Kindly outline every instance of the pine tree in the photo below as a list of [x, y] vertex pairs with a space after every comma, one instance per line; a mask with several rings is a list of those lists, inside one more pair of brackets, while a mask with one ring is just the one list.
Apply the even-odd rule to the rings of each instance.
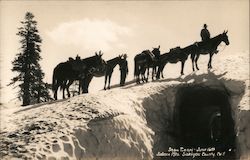
[[42, 40], [37, 29], [37, 21], [34, 20], [34, 15], [28, 11], [25, 15], [25, 20], [21, 21], [22, 27], [18, 28], [18, 32], [17, 34], [20, 38], [21, 47], [19, 52], [12, 63], [13, 65], [12, 71], [17, 72], [17, 75], [11, 79], [11, 83], [8, 85], [14, 84], [18, 82], [18, 86], [20, 89], [18, 93], [18, 98], [23, 101], [23, 107], [30, 104], [43, 102], [51, 99], [48, 91], [47, 84], [43, 82], [44, 74], [39, 63], [38, 63], [41, 59], [40, 53], [41, 51], [40, 47]]

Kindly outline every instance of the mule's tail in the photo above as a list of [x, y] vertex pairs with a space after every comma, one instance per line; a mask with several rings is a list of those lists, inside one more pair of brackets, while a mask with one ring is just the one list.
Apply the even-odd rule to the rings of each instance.
[[56, 67], [53, 72], [52, 86], [52, 91], [54, 92], [56, 89], [57, 82], [56, 75]]
[[139, 68], [138, 64], [135, 58], [134, 61], [134, 77], [138, 76]]

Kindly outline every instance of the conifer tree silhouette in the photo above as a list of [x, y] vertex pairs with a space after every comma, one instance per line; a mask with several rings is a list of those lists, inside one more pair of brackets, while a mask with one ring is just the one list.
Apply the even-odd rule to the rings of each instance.
[[30, 12], [26, 12], [24, 21], [21, 21], [22, 27], [18, 28], [18, 32], [17, 34], [20, 38], [21, 47], [19, 53], [17, 53], [15, 58], [12, 62], [13, 66], [12, 71], [17, 72], [16, 76], [11, 79], [11, 83], [8, 85], [17, 84], [19, 85], [15, 86], [20, 88], [17, 97], [22, 101], [24, 106], [31, 104], [38, 103], [50, 100], [51, 98], [49, 94], [48, 88], [48, 84], [43, 82], [44, 74], [39, 63], [41, 59], [40, 55], [41, 51], [40, 47], [42, 40], [37, 29], [37, 21], [34, 20], [34, 15]]

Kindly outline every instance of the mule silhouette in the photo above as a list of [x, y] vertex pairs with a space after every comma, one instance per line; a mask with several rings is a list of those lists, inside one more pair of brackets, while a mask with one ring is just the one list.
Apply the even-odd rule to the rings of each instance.
[[198, 64], [197, 64], [200, 54], [205, 55], [205, 54], [209, 54], [208, 70], [212, 68], [212, 58], [214, 54], [218, 52], [217, 49], [218, 45], [222, 42], [223, 42], [227, 45], [229, 45], [229, 42], [227, 34], [228, 31], [224, 31], [223, 33], [216, 36], [212, 38], [205, 41], [200, 42], [196, 43], [197, 47], [197, 50], [191, 54], [192, 64], [192, 68], [194, 72], [195, 70], [194, 65], [195, 65], [197, 70], [199, 70]]
[[68, 95], [69, 98], [70, 96], [69, 87], [75, 80], [79, 80], [80, 82], [85, 81], [86, 81], [87, 76], [88, 76], [99, 70], [103, 66], [104, 60], [100, 57], [102, 57], [102, 55], [100, 51], [98, 55], [97, 52], [94, 56], [90, 57], [80, 60], [75, 60], [69, 59], [69, 61], [60, 63], [54, 68], [53, 73], [52, 89], [54, 93], [54, 99], [57, 100], [57, 91], [59, 87], [63, 90], [63, 98], [66, 98], [64, 92], [66, 88]]
[[[142, 82], [147, 82], [148, 80], [149, 72], [149, 68], [153, 68], [152, 73], [152, 80], [154, 76], [156, 71], [156, 67], [158, 66], [158, 62], [160, 57], [160, 46], [157, 48], [153, 48], [152, 53], [150, 50], [146, 50], [142, 51], [142, 53], [137, 54], [134, 58], [134, 65], [135, 63], [134, 70], [134, 75], [137, 83], [140, 83], [140, 79]], [[145, 73], [147, 69], [147, 77], [145, 77]], [[140, 74], [141, 76], [141, 80], [140, 78]]]
[[[84, 92], [85, 90], [85, 93], [88, 93], [88, 91], [86, 87], [88, 86], [93, 77], [100, 77], [105, 76], [104, 90], [109, 89], [110, 89], [110, 85], [113, 72], [115, 67], [118, 65], [125, 70], [127, 70], [127, 66], [123, 66], [127, 64], [127, 61], [125, 57], [125, 54], [122, 54], [112, 59], [108, 60], [105, 64], [102, 69], [97, 72], [93, 72], [93, 74], [87, 76], [87, 81], [83, 84], [81, 84], [83, 89]], [[106, 89], [106, 86], [108, 80], [108, 85]], [[122, 81], [122, 80], [123, 79], [119, 80]]]

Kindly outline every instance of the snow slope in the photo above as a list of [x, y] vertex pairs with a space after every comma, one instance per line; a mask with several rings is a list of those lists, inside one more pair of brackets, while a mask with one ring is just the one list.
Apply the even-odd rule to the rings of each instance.
[[226, 55], [222, 54], [215, 55], [213, 63], [215, 68], [210, 71], [206, 70], [207, 57], [204, 56], [199, 62], [201, 70], [192, 73], [190, 64], [187, 64], [185, 72], [186, 76], [178, 77], [180, 71], [172, 68], [179, 68], [180, 64], [172, 65], [168, 65], [164, 71], [166, 79], [161, 80], [139, 85], [133, 83], [120, 88], [114, 88], [108, 91], [101, 91], [97, 92], [57, 101], [25, 107], [11, 107], [7, 105], [1, 106], [1, 129], [0, 156], [4, 159], [20, 158], [41, 159], [131, 159], [153, 159], [157, 152], [169, 147], [175, 145], [175, 140], [171, 133], [173, 132], [173, 114], [176, 101], [176, 93], [181, 86], [191, 84], [203, 84], [209, 86], [221, 86], [222, 83], [230, 93], [231, 97], [230, 101], [236, 126], [237, 138], [237, 151], [239, 159], [250, 159], [250, 128], [248, 124], [250, 120], [249, 95], [249, 54]]

